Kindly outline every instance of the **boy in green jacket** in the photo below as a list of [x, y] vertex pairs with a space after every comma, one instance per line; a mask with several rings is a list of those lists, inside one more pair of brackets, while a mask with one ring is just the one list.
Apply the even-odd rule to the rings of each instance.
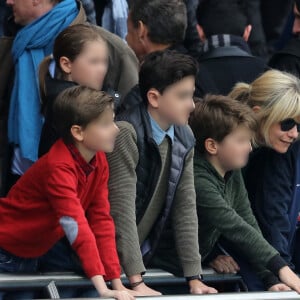
[[240, 169], [246, 165], [250, 151], [252, 150], [251, 141], [256, 125], [255, 117], [251, 109], [239, 102], [223, 96], [208, 96], [202, 101], [198, 101], [190, 119], [190, 124], [196, 139], [196, 148], [194, 160], [194, 171], [197, 200], [197, 207], [199, 230], [199, 247], [204, 262], [210, 265], [217, 271], [223, 273], [240, 273], [249, 290], [255, 291], [267, 289], [277, 291], [293, 289], [300, 293], [300, 280], [292, 271], [278, 253], [263, 237], [251, 209], [247, 194], [242, 177]]

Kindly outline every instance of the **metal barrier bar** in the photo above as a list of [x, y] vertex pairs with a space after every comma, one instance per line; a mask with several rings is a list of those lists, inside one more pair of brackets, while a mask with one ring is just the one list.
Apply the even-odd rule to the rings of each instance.
[[[188, 300], [186, 299], [195, 300], [232, 300], [268, 300], [266, 299], [273, 300], [300, 299], [300, 295], [295, 292], [250, 292], [246, 293], [228, 293], [224, 294], [204, 295], [173, 295], [169, 296], [151, 297], [147, 297], [147, 300], [166, 300], [170, 299], [175, 300]], [[143, 299], [138, 297], [137, 297], [137, 299]]]
[[[22, 286], [28, 286], [32, 287], [32, 284], [34, 284], [38, 287], [42, 287], [49, 283], [52, 280], [59, 284], [58, 282], [66, 283], [67, 281], [71, 282], [75, 282], [80, 285], [86, 286], [86, 285], [90, 286], [92, 284], [89, 279], [71, 272], [50, 272], [52, 273], [34, 274], [22, 274], [4, 273], [0, 273], [0, 288], [19, 285]], [[172, 274], [161, 270], [153, 269], [147, 272], [144, 276], [144, 280], [149, 283], [153, 283], [157, 282], [159, 283], [165, 282], [168, 284], [174, 283], [175, 284], [186, 283], [184, 278], [180, 277], [176, 277]], [[231, 274], [219, 274], [215, 272], [211, 269], [206, 269], [203, 273], [203, 277], [205, 281], [210, 282], [208, 281], [220, 282], [218, 281], [226, 282], [230, 282], [242, 280], [239, 275]], [[121, 277], [123, 282], [126, 283], [128, 282], [124, 273]]]
[[[51, 280], [55, 281], [57, 286], [68, 286], [72, 285], [80, 287], [93, 286], [90, 280], [84, 277], [73, 275], [47, 275], [49, 274], [41, 275], [8, 275], [3, 276], [0, 273], [0, 289], [7, 288], [5, 289], [20, 288], [41, 288], [48, 284]], [[146, 283], [154, 286], [163, 284], [170, 285], [186, 285], [185, 279], [178, 277], [147, 277], [145, 276], [144, 280]], [[231, 282], [235, 282], [239, 283], [242, 278], [237, 276], [223, 275], [216, 276], [204, 277], [204, 282], [209, 283], [213, 282], [215, 283], [222, 282], [227, 283]], [[128, 284], [127, 279], [123, 279], [124, 284]]]
[[52, 299], [60, 299], [60, 296], [54, 281], [52, 281], [47, 285], [46, 290], [48, 294], [48, 298], [49, 297]]
[[[30, 290], [45, 290], [51, 299], [59, 299], [58, 289], [61, 288], [66, 287], [89, 288], [93, 286], [91, 281], [85, 277], [71, 273], [60, 273], [26, 274], [22, 274], [0, 273], [0, 290], [3, 291]], [[155, 269], [153, 269], [148, 271], [144, 278], [145, 283], [151, 287], [158, 289], [167, 294], [183, 294], [188, 293], [188, 287], [184, 278], [176, 277], [170, 273]], [[211, 269], [206, 269], [203, 274], [204, 280], [207, 284], [216, 283], [237, 283], [239, 286], [241, 291], [245, 291], [246, 289], [240, 276], [232, 274], [230, 275], [217, 274]], [[128, 286], [128, 281], [125, 275], [122, 275], [121, 278], [124, 284]]]
[[[136, 297], [137, 300], [140, 299], [140, 300], [144, 299], [151, 300], [166, 300], [170, 299], [175, 300], [242, 300], [240, 299], [247, 300], [300, 300], [300, 295], [295, 292], [259, 292], [237, 293], [216, 294], [206, 295], [172, 295], [168, 296], [142, 297]], [[91, 300], [89, 299], [81, 298], [80, 300], [87, 300]], [[104, 298], [110, 300], [115, 300], [112, 298]], [[68, 300], [78, 300], [74, 298]], [[101, 299], [99, 298], [93, 298], [96, 299]]]
[[[24, 275], [0, 274], [0, 289], [11, 290], [37, 288], [42, 288], [47, 290], [51, 299], [60, 299], [57, 287], [62, 286], [91, 286], [91, 281], [78, 275], [70, 274], [63, 274], [59, 273], [55, 274], [35, 275]], [[214, 299], [218, 300], [251, 300], [277, 300], [296, 299], [300, 300], [300, 295], [292, 291], [290, 292], [260, 292], [238, 293], [229, 293], [209, 295], [175, 295], [156, 297], [147, 297], [147, 300], [166, 300], [170, 299], [179, 300], [188, 300], [186, 299], [195, 300], [210, 300]], [[168, 278], [174, 282], [174, 278], [178, 279], [170, 274], [163, 272], [153, 272], [149, 272], [148, 276], [145, 276], [150, 282], [155, 280], [160, 281], [164, 284], [168, 284]], [[137, 299], [142, 299], [141, 297], [137, 297]], [[213, 274], [209, 275], [213, 277]], [[165, 280], [162, 278], [165, 277]]]

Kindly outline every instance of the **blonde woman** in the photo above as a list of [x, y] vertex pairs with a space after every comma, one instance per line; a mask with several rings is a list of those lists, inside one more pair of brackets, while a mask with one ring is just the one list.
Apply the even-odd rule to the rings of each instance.
[[274, 248], [278, 250], [281, 255], [293, 269], [300, 272], [300, 265], [295, 254], [300, 251], [299, 240], [297, 236], [297, 220], [300, 209], [300, 143], [298, 139], [300, 127], [300, 83], [299, 79], [290, 74], [274, 70], [270, 70], [264, 73], [251, 84], [240, 83], [236, 85], [230, 94], [230, 96], [246, 103], [256, 112], [259, 125], [259, 129], [256, 133], [254, 139], [255, 148], [245, 169], [245, 181], [252, 207], [264, 236]]

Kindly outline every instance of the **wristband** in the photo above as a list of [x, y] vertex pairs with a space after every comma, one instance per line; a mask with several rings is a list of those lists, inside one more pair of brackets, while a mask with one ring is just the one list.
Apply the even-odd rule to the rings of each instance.
[[192, 276], [188, 277], [186, 277], [186, 281], [188, 282], [192, 280], [197, 280], [202, 281], [203, 278], [202, 275], [199, 274], [199, 275]]
[[145, 282], [144, 281], [143, 278], [141, 281], [135, 282], [130, 284], [131, 288], [135, 288], [136, 287]]

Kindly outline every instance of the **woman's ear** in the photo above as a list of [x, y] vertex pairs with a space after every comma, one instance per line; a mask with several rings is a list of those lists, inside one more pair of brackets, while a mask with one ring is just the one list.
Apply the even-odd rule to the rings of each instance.
[[198, 23], [196, 27], [197, 29], [197, 30], [200, 40], [204, 43], [206, 39], [206, 36], [202, 27], [202, 25], [201, 27]]
[[82, 142], [84, 137], [82, 127], [77, 125], [73, 125], [70, 130], [72, 135], [73, 139], [78, 142]]
[[252, 25], [247, 25], [245, 28], [243, 35], [243, 39], [247, 42], [248, 42], [252, 29]]
[[215, 140], [211, 138], [207, 138], [204, 143], [206, 151], [208, 152], [208, 154], [212, 155], [216, 155], [217, 153], [218, 148], [217, 146], [217, 142]]
[[63, 56], [61, 57], [60, 57], [59, 61], [60, 67], [64, 73], [69, 74], [67, 75], [71, 74], [72, 70], [72, 62], [69, 60], [70, 59], [64, 56]]
[[252, 109], [255, 113], [259, 113], [261, 109], [261, 107], [256, 105], [257, 106], [253, 106]]

